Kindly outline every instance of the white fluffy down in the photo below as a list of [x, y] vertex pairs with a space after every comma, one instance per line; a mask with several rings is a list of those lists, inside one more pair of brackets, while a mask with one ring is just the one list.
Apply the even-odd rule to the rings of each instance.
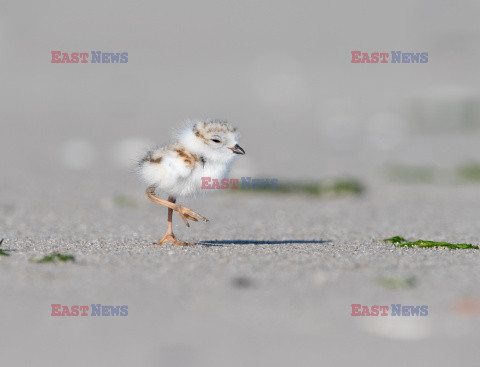
[[231, 166], [237, 155], [230, 149], [237, 144], [238, 138], [236, 132], [222, 132], [214, 135], [221, 140], [222, 144], [206, 142], [193, 134], [193, 125], [191, 125], [178, 134], [178, 142], [189, 152], [203, 158], [203, 161], [197, 162], [192, 166], [186, 164], [182, 158], [169, 146], [159, 148], [153, 152], [154, 157], [161, 156], [162, 158], [160, 163], [154, 163], [144, 159], [139, 166], [139, 173], [144, 182], [150, 186], [154, 185], [158, 189], [166, 194], [176, 197], [182, 197], [199, 194], [205, 192], [209, 192], [212, 190], [202, 190], [202, 177], [209, 177], [221, 180], [227, 176]]

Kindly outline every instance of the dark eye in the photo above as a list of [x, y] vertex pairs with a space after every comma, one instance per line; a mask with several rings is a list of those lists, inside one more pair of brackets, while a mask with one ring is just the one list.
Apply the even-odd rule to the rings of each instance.
[[221, 143], [221, 141], [217, 139], [212, 139], [210, 140], [216, 143]]

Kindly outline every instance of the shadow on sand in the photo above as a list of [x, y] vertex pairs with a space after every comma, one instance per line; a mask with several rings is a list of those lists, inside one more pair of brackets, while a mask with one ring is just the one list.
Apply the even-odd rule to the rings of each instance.
[[331, 243], [331, 240], [280, 240], [276, 241], [274, 240], [265, 241], [251, 240], [214, 240], [212, 241], [202, 241], [198, 242], [198, 245], [209, 246], [213, 246], [236, 245], [274, 245], [295, 244], [322, 244]]

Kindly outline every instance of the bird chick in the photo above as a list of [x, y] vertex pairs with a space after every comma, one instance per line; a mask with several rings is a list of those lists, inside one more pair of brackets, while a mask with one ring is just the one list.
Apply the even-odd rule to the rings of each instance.
[[[194, 211], [176, 203], [176, 198], [190, 196], [202, 192], [202, 177], [209, 177], [220, 180], [226, 177], [237, 154], [245, 154], [244, 150], [238, 145], [238, 135], [235, 128], [226, 122], [222, 121], [209, 119], [209, 120], [195, 122], [180, 132], [175, 143], [149, 151], [139, 162], [139, 173], [143, 180], [148, 186], [146, 193], [149, 200], [167, 207], [168, 211], [167, 229], [165, 235], [157, 244], [160, 245], [168, 241], [177, 246], [194, 245], [179, 240], [174, 236], [172, 228], [172, 221], [173, 211], [177, 212], [187, 227], [189, 227], [189, 221], [208, 220]], [[156, 188], [168, 195], [168, 200], [160, 199], [155, 192]]]

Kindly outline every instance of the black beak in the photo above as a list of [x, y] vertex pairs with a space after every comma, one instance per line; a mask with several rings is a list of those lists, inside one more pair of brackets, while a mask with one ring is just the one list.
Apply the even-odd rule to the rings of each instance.
[[232, 148], [228, 148], [231, 149], [233, 153], [238, 154], [243, 154], [241, 155], [245, 154], [245, 152], [243, 148], [242, 148], [237, 144]]

